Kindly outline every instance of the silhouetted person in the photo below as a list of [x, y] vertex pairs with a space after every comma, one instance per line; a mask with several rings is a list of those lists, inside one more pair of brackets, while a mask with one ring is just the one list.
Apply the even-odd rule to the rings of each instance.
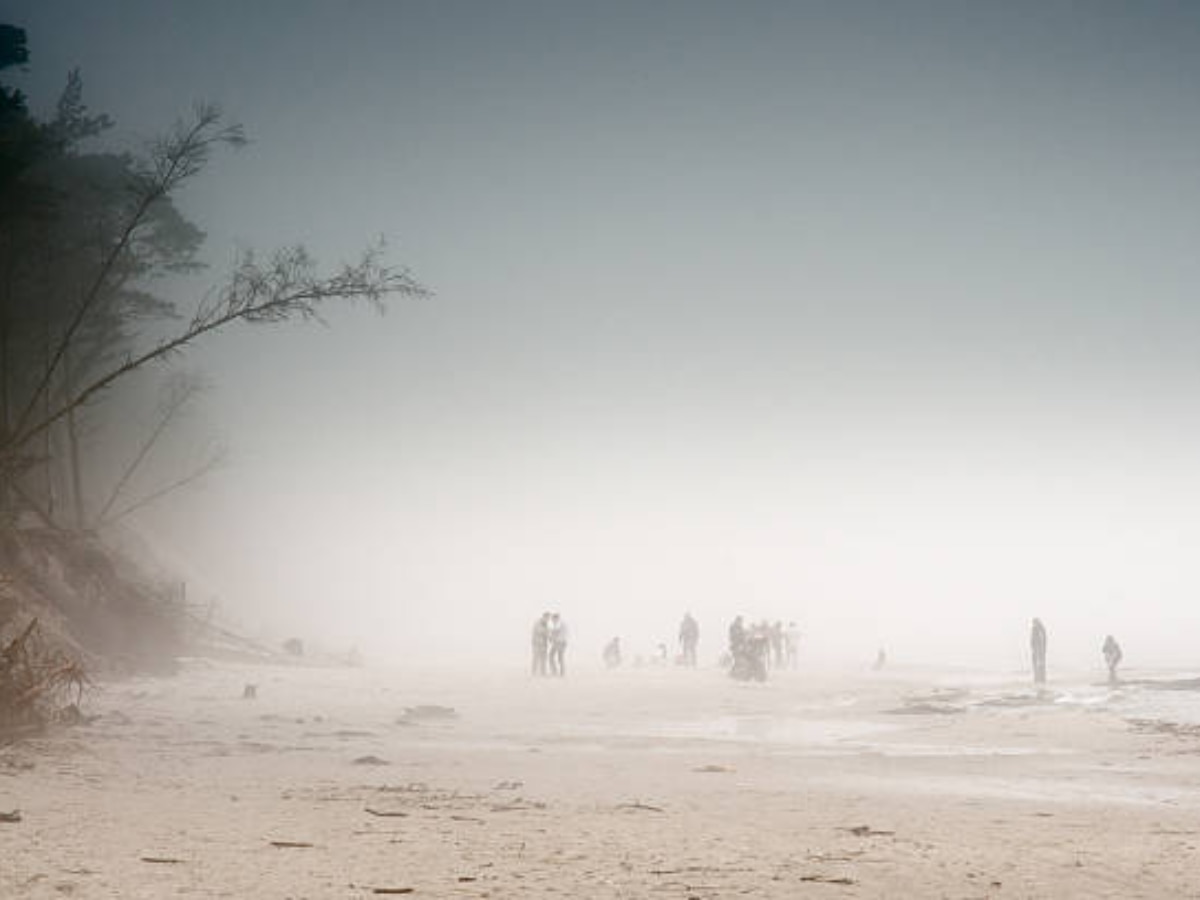
[[1032, 622], [1030, 640], [1031, 651], [1032, 655], [1034, 683], [1039, 686], [1046, 683], [1046, 661], [1047, 637], [1045, 628], [1040, 619], [1034, 618]]
[[745, 630], [737, 645], [738, 649], [733, 652], [733, 661], [729, 675], [739, 680], [748, 680], [765, 681], [770, 659], [770, 626], [765, 622], [760, 622]]
[[549, 620], [549, 668], [550, 674], [561, 677], [565, 676], [565, 655], [568, 639], [568, 633], [566, 623], [558, 613], [554, 613]]
[[550, 634], [549, 630], [550, 624], [550, 613], [546, 612], [536, 620], [533, 626], [531, 638], [532, 650], [532, 675], [541, 677], [547, 675], [547, 668]]
[[682, 652], [682, 663], [686, 666], [695, 667], [697, 663], [697, 649], [699, 637], [699, 625], [689, 611], [681, 623], [679, 631], [679, 640]]
[[1107, 635], [1102, 648], [1102, 651], [1108, 671], [1110, 685], [1117, 683], [1117, 668], [1123, 657], [1121, 647], [1112, 635]]
[[731, 624], [728, 631], [729, 647], [730, 656], [735, 661], [741, 652], [745, 639], [746, 634], [743, 622], [743, 617], [739, 614]]
[[873, 671], [880, 671], [886, 666], [886, 654], [885, 649], [881, 647], [878, 651], [876, 658], [872, 666]]
[[791, 669], [796, 669], [798, 662], [798, 651], [801, 634], [796, 622], [792, 621], [788, 625], [784, 635], [785, 659], [787, 666]]
[[603, 662], [607, 668], [612, 669], [619, 667], [621, 664], [621, 653], [619, 637], [613, 637], [609, 643], [605, 646], [603, 653]]
[[776, 668], [782, 668], [784, 663], [784, 630], [782, 621], [777, 620], [769, 629], [769, 639], [772, 665]]

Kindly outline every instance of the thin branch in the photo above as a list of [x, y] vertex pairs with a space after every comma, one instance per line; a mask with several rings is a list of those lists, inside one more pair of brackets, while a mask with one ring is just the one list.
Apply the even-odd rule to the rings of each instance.
[[132, 356], [63, 401], [59, 407], [13, 437], [1, 451], [19, 447], [122, 378], [149, 363], [182, 351], [199, 338], [236, 322], [279, 322], [295, 318], [319, 319], [319, 307], [324, 301], [364, 299], [382, 311], [384, 298], [393, 295], [422, 298], [431, 294], [405, 270], [396, 270], [381, 263], [382, 246], [376, 246], [366, 251], [358, 263], [345, 265], [332, 276], [318, 277], [312, 260], [302, 246], [277, 251], [265, 265], [258, 265], [252, 252], [245, 254], [224, 289], [212, 300], [201, 304], [185, 330], [137, 356]]
[[240, 146], [246, 142], [240, 126], [220, 126], [220, 113], [214, 105], [198, 105], [195, 110], [195, 121], [189, 126], [179, 122], [171, 135], [158, 141], [152, 146], [149, 168], [136, 179], [135, 204], [118, 240], [107, 253], [50, 358], [46, 369], [18, 419], [13, 432], [22, 434], [55, 373], [85, 320], [97, 301], [111, 272], [132, 241], [136, 232], [143, 224], [152, 205], [167, 196], [184, 181], [198, 173], [207, 161], [214, 147], [221, 144]]
[[107, 499], [96, 516], [96, 528], [106, 521], [108, 514], [117, 501], [125, 487], [144, 462], [170, 424], [185, 407], [201, 388], [200, 384], [192, 379], [181, 384], [177, 384], [165, 401], [159, 420], [147, 436], [111, 490]]
[[220, 448], [190, 473], [161, 487], [114, 514], [101, 518], [96, 525], [97, 529], [116, 522], [172, 493], [200, 480], [218, 468], [225, 462], [226, 456], [224, 448]]

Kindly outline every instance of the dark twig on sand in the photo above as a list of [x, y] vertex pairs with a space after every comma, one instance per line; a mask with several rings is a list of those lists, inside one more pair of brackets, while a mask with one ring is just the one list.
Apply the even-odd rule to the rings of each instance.
[[648, 811], [662, 813], [666, 812], [664, 808], [642, 803], [638, 800], [631, 803], [620, 804], [615, 808], [622, 809], [640, 811]]
[[828, 876], [820, 874], [814, 874], [810, 875], [803, 875], [798, 878], [802, 882], [811, 882], [846, 885], [852, 885], [857, 883], [855, 879], [845, 876]]
[[885, 830], [877, 830], [867, 825], [858, 825], [860, 826], [842, 827], [838, 830], [846, 831], [853, 835], [861, 837], [870, 836], [887, 836], [894, 835], [895, 831]]

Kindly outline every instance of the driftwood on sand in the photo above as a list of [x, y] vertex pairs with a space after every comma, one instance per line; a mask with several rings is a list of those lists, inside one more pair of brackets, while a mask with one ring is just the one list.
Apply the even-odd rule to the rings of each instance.
[[0, 735], [18, 733], [39, 728], [56, 718], [76, 710], [89, 681], [82, 666], [43, 640], [38, 619], [34, 618], [0, 650]]

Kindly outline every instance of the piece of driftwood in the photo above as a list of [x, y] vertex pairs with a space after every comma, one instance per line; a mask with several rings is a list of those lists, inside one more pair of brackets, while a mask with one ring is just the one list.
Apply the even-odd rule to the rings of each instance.
[[800, 882], [810, 882], [845, 885], [853, 885], [857, 883], [855, 879], [845, 876], [829, 876], [821, 874], [812, 874], [799, 876]]
[[11, 735], [37, 729], [52, 721], [59, 721], [64, 709], [74, 706], [77, 713], [84, 691], [91, 684], [82, 666], [43, 638], [38, 619], [34, 617], [17, 635], [0, 648], [0, 733]]
[[0, 823], [18, 823], [22, 821], [22, 816], [20, 810], [14, 810], [9, 812], [0, 812]]
[[277, 840], [270, 841], [271, 846], [279, 848], [311, 848], [314, 846], [311, 842]]
[[410, 814], [404, 811], [394, 810], [378, 810], [367, 806], [364, 811], [371, 815], [381, 817], [406, 817]]
[[620, 804], [615, 808], [635, 811], [648, 811], [662, 813], [666, 812], [663, 808], [635, 801], [631, 803]]
[[867, 825], [858, 825], [860, 826], [844, 827], [839, 829], [859, 837], [868, 836], [887, 836], [894, 835], [895, 831], [885, 830], [877, 830]]
[[378, 887], [372, 889], [372, 893], [376, 895], [398, 895], [415, 893], [415, 889], [410, 887]]
[[404, 708], [398, 722], [409, 723], [421, 721], [447, 721], [457, 719], [458, 713], [455, 708], [432, 704], [423, 704], [415, 706]]
[[147, 856], [143, 856], [139, 858], [142, 862], [158, 864], [179, 864], [185, 861], [182, 859], [170, 857]]
[[374, 755], [368, 755], [356, 758], [351, 763], [357, 765], [386, 766], [390, 765], [390, 761]]

